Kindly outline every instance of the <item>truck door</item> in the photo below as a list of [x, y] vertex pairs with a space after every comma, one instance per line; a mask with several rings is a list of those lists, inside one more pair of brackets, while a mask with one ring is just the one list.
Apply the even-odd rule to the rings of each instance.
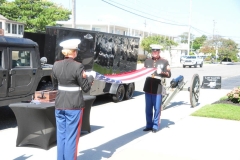
[[34, 84], [35, 78], [37, 75], [37, 69], [33, 63], [36, 63], [36, 57], [35, 50], [30, 48], [20, 48], [22, 49], [16, 48], [11, 48], [9, 49], [10, 55], [10, 64], [10, 68], [9, 75], [10, 79], [9, 83], [8, 96], [23, 95], [29, 94], [31, 91]]
[[[7, 81], [8, 83], [7, 79], [8, 75], [8, 71], [6, 66], [7, 62], [6, 50], [5, 50], [2, 48], [0, 48], [0, 98], [8, 96], [7, 95], [7, 90], [8, 86]], [[4, 53], [5, 51], [5, 55]]]

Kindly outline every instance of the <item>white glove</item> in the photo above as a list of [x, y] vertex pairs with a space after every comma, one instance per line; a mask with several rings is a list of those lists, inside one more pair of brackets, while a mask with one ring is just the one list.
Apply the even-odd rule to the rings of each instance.
[[161, 74], [162, 70], [160, 66], [161, 65], [158, 65], [157, 70], [157, 74]]
[[94, 79], [96, 76], [96, 72], [94, 71], [87, 71], [84, 73], [88, 76], [92, 75]]

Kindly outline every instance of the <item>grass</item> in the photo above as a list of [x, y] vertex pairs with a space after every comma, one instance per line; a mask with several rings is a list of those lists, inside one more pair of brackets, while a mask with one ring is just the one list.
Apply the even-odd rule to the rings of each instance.
[[[231, 120], [235, 120], [240, 121], [240, 106], [232, 104], [218, 103], [217, 104], [213, 104], [207, 105], [201, 108], [195, 112], [190, 115], [195, 116], [204, 117], [215, 118], [226, 119]], [[220, 99], [224, 100], [226, 98], [224, 97]]]

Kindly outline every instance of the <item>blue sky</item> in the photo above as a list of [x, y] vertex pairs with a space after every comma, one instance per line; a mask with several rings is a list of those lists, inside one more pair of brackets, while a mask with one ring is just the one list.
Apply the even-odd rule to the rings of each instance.
[[[76, 22], [87, 21], [106, 21], [140, 29], [145, 29], [167, 35], [179, 35], [184, 32], [188, 32], [188, 28], [190, 11], [190, 1], [192, 2], [191, 9], [192, 7], [191, 26], [191, 33], [197, 37], [204, 34], [209, 36], [215, 34], [217, 34], [234, 40], [238, 43], [240, 43], [240, 0], [168, 0], [105, 0], [76, 0]], [[68, 9], [72, 8], [71, 0], [50, 0], [53, 2], [61, 5]], [[144, 23], [146, 20], [146, 29]]]

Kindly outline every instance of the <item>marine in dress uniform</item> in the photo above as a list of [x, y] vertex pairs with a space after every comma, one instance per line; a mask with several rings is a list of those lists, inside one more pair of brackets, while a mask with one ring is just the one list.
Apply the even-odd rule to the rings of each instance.
[[[157, 70], [150, 76], [146, 78], [143, 90], [145, 93], [145, 99], [146, 107], [145, 105], [146, 121], [146, 126], [144, 130], [142, 131], [151, 131], [155, 133], [159, 130], [160, 122], [161, 107], [162, 101], [162, 97], [163, 87], [161, 83], [161, 78], [164, 77], [169, 78], [171, 77], [171, 73], [169, 64], [167, 60], [160, 57], [160, 52], [161, 46], [159, 45], [151, 45], [152, 51], [152, 57], [145, 60], [144, 67], [149, 68], [157, 68]], [[154, 108], [154, 112], [153, 114], [153, 110]]]
[[55, 112], [57, 131], [57, 160], [77, 160], [77, 152], [79, 139], [81, 131], [81, 125], [83, 112], [85, 104], [82, 91], [86, 92], [90, 90], [94, 78], [92, 75], [88, 76], [85, 73], [83, 64], [79, 63], [73, 59], [77, 56], [78, 45], [82, 42], [78, 39], [72, 39], [61, 42], [60, 45], [63, 49], [62, 52], [65, 56], [64, 60], [54, 62], [53, 71], [52, 75], [54, 87], [58, 89], [57, 95], [55, 101]]

